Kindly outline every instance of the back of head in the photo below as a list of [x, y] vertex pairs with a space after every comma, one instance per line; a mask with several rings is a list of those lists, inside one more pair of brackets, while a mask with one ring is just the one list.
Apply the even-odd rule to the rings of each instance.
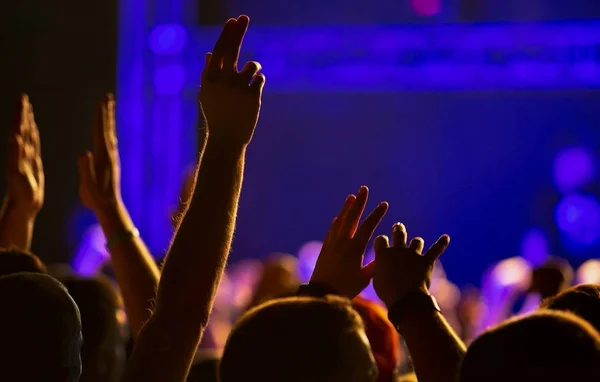
[[4, 276], [20, 272], [41, 273], [47, 273], [47, 269], [41, 260], [36, 256], [31, 253], [15, 249], [0, 249], [0, 276]]
[[352, 308], [348, 300], [335, 297], [320, 299], [305, 297], [293, 297], [271, 301], [249, 311], [243, 315], [232, 331], [225, 347], [220, 366], [220, 382], [238, 382], [250, 380], [270, 381], [361, 382], [371, 382], [377, 378], [377, 369], [365, 335], [363, 325], [359, 316]]
[[570, 313], [547, 311], [540, 311], [530, 315], [510, 320], [503, 324], [484, 333], [471, 344], [466, 353], [460, 373], [459, 382], [504, 382], [508, 381], [521, 382], [539, 381], [550, 382], [590, 382], [600, 380], [600, 335], [585, 321]]
[[387, 312], [380, 304], [358, 297], [352, 300], [352, 306], [358, 312], [364, 323], [366, 335], [370, 343], [379, 372], [378, 382], [391, 381], [395, 379], [400, 360], [400, 348], [401, 346], [398, 333], [387, 317]]
[[580, 285], [570, 288], [556, 296], [545, 300], [542, 304], [542, 308], [561, 311], [566, 311], [574, 313], [588, 322], [600, 332], [600, 286], [589, 284], [584, 285]]
[[121, 311], [121, 305], [119, 297], [109, 280], [103, 277], [95, 278], [80, 278], [72, 276], [62, 278], [61, 280], [79, 307], [81, 317], [84, 342], [81, 352], [83, 371], [81, 378], [82, 382], [98, 381], [107, 382], [119, 380], [125, 361], [125, 343], [126, 339], [123, 333], [121, 323], [118, 318]]
[[203, 356], [195, 361], [191, 368], [186, 381], [189, 382], [219, 382], [219, 371], [220, 357], [213, 355]]
[[78, 308], [63, 285], [48, 275], [28, 273], [19, 273], [0, 277], [0, 305], [2, 309], [0, 318], [0, 380], [29, 381], [78, 381], [81, 370], [80, 358], [81, 336], [81, 326]]

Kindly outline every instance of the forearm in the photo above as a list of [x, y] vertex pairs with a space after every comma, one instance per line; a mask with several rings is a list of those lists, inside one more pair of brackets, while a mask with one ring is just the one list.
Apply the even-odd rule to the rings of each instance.
[[[150, 318], [154, 300], [160, 277], [160, 271], [142, 239], [138, 237], [132, 237], [131, 239], [118, 242], [111, 246], [109, 250], [120, 290], [122, 294], [132, 334], [135, 338], [146, 321]], [[121, 202], [115, 205], [95, 212], [107, 240], [136, 228], [125, 206]]]
[[231, 242], [243, 172], [245, 148], [232, 148], [208, 140], [197, 175], [197, 184], [188, 208], [179, 226], [165, 262], [158, 291], [155, 312], [142, 331], [128, 366], [124, 381], [184, 381], [199, 344], [211, 310], [215, 293], [223, 272]]
[[415, 313], [404, 316], [397, 326], [400, 333], [406, 342], [419, 382], [447, 382], [455, 380], [461, 362], [467, 349], [464, 344], [458, 337], [440, 312]]
[[208, 138], [204, 154], [197, 175], [196, 184], [191, 201], [178, 229], [168, 255], [162, 274], [162, 280], [158, 295], [158, 304], [170, 305], [168, 311], [181, 311], [196, 315], [195, 319], [200, 319], [205, 322], [208, 318], [216, 288], [221, 277], [230, 248], [235, 222], [244, 166], [245, 146], [232, 146]]
[[8, 198], [5, 198], [0, 213], [0, 248], [15, 248], [24, 251], [30, 251], [35, 221], [36, 217], [36, 213], [30, 213], [17, 209]]

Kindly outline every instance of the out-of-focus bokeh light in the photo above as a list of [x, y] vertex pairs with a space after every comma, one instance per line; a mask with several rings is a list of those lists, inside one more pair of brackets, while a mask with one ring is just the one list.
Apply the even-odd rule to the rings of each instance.
[[577, 284], [593, 284], [600, 285], [600, 260], [596, 259], [590, 259], [582, 264], [576, 273], [576, 280]]
[[545, 263], [549, 256], [549, 250], [547, 236], [543, 230], [535, 228], [526, 232], [523, 236], [521, 243], [521, 256], [531, 263], [535, 267], [540, 266]]
[[591, 196], [573, 193], [566, 196], [558, 203], [555, 212], [555, 219], [560, 230], [565, 234], [567, 241], [583, 247], [596, 244], [600, 238], [600, 205], [597, 199]]
[[596, 170], [595, 165], [595, 156], [591, 151], [583, 147], [569, 147], [558, 153], [554, 161], [554, 180], [558, 189], [562, 192], [572, 192], [583, 186], [594, 178]]
[[301, 282], [305, 283], [309, 281], [316, 264], [317, 259], [323, 244], [321, 241], [309, 241], [300, 248], [298, 252], [298, 261], [299, 259], [298, 268], [299, 276]]
[[498, 263], [492, 272], [495, 284], [501, 287], [517, 286], [518, 287], [525, 288], [529, 285], [531, 278], [531, 270], [532, 268], [528, 261], [520, 257], [513, 257], [504, 260]]
[[179, 53], [183, 50], [187, 43], [187, 33], [184, 27], [178, 24], [168, 24], [164, 25], [160, 25], [155, 27], [150, 34], [148, 44], [151, 51], [156, 54], [174, 54]]
[[233, 294], [232, 303], [236, 309], [243, 309], [249, 304], [254, 292], [254, 289], [262, 273], [262, 265], [259, 260], [251, 259], [236, 262], [232, 267], [227, 270], [228, 277], [231, 284], [232, 292]]
[[441, 0], [411, 0], [411, 5], [414, 11], [418, 14], [424, 16], [433, 16], [437, 15], [441, 12], [442, 8]]
[[161, 95], [174, 96], [179, 95], [184, 86], [185, 80], [185, 68], [181, 65], [166, 65], [156, 69], [154, 75], [154, 88], [156, 92]]
[[93, 224], [87, 228], [83, 235], [78, 249], [72, 261], [72, 267], [75, 273], [83, 277], [89, 277], [97, 275], [100, 269], [109, 259], [109, 255], [105, 247], [106, 240], [101, 227], [97, 224]]

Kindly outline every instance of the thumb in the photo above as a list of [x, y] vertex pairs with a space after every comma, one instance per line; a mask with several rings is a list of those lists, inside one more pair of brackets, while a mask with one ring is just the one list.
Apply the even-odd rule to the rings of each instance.
[[361, 269], [361, 278], [364, 284], [367, 285], [369, 284], [370, 280], [374, 277], [375, 273], [375, 261], [372, 261], [367, 264]]
[[90, 184], [94, 183], [94, 165], [93, 167], [94, 160], [92, 152], [87, 151], [79, 157], [78, 162], [78, 170], [80, 178], [80, 184]]

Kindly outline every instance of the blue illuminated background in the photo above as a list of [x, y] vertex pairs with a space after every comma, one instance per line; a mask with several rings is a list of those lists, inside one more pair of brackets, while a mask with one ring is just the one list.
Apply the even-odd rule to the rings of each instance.
[[[517, 1], [488, 1], [476, 12], [446, 0], [385, 1], [376, 9], [358, 0], [285, 2], [265, 1], [249, 6], [245, 1], [233, 0], [228, 3], [232, 16], [246, 11], [254, 20], [244, 46], [244, 59], [260, 60], [268, 79], [260, 125], [248, 155], [248, 164], [232, 258], [262, 257], [274, 251], [295, 253], [307, 241], [320, 240], [346, 195], [366, 183], [372, 190], [372, 205], [385, 198], [392, 206], [381, 231], [386, 234], [394, 220], [406, 223], [410, 232], [431, 240], [445, 232], [454, 238], [443, 263], [450, 278], [458, 283], [477, 282], [484, 268], [495, 260], [519, 254], [538, 262], [550, 253], [566, 257], [575, 264], [598, 254], [600, 239], [600, 211], [598, 181], [598, 151], [600, 143], [600, 22], [560, 20], [578, 9], [598, 9], [596, 2], [571, 2], [533, 1], [525, 11]], [[197, 25], [195, 0], [121, 0], [119, 52], [118, 117], [125, 200], [146, 241], [158, 257], [163, 253], [172, 234], [168, 217], [177, 200], [184, 173], [195, 160], [197, 91], [204, 58], [220, 28]], [[469, 23], [469, 18], [483, 17], [484, 23]]]

